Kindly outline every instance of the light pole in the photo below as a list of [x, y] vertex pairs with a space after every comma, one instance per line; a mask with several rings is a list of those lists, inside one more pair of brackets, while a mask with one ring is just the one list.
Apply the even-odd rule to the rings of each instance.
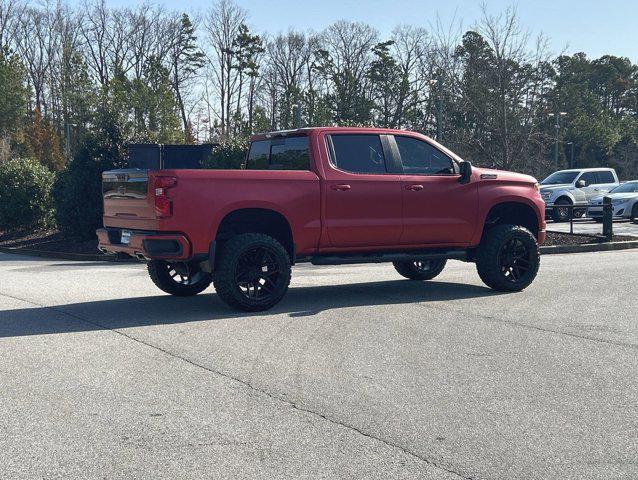
[[437, 112], [437, 136], [436, 140], [439, 142], [443, 141], [442, 122], [443, 107], [442, 88], [442, 78], [440, 72], [436, 78], [429, 81], [430, 86], [436, 86], [437, 104], [436, 108]]
[[71, 158], [71, 141], [72, 127], [76, 127], [78, 125], [71, 123], [67, 120], [65, 123], [65, 154], [67, 162], [70, 162]]
[[555, 169], [558, 170], [559, 146], [560, 138], [561, 118], [567, 116], [567, 112], [559, 112], [555, 114], [553, 113], [548, 114], [550, 118], [555, 118], [555, 148], [554, 157]]
[[570, 168], [574, 169], [574, 143], [572, 142], [567, 142], [566, 145], [568, 145], [570, 148]]

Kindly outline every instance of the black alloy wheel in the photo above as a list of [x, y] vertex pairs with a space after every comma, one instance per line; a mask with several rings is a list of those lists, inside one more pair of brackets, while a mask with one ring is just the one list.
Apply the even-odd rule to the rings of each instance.
[[237, 286], [246, 299], [264, 299], [270, 296], [276, 291], [281, 279], [281, 273], [274, 251], [264, 246], [256, 246], [240, 254], [237, 261], [234, 278]]
[[540, 264], [540, 254], [538, 244], [533, 234], [524, 227], [515, 225], [497, 225], [486, 231], [477, 251], [476, 262], [477, 270], [480, 277], [486, 285], [496, 290], [513, 292], [522, 290], [531, 284], [537, 274]]
[[212, 281], [212, 277], [210, 273], [204, 272], [195, 265], [187, 262], [175, 262], [163, 260], [151, 260], [147, 266], [150, 277], [157, 287], [167, 293], [178, 296], [192, 296], [197, 294], [206, 289]]
[[498, 260], [501, 273], [509, 282], [516, 283], [527, 275], [532, 265], [531, 252], [530, 248], [519, 238], [511, 238], [502, 245], [498, 255]]
[[269, 309], [280, 301], [287, 291], [290, 282], [291, 272], [290, 259], [287, 251], [277, 240], [267, 235], [259, 233], [248, 233], [235, 236], [225, 243], [218, 254], [213, 282], [218, 296], [229, 305], [235, 308], [246, 311], [261, 311]]
[[446, 259], [430, 259], [426, 260], [410, 261], [393, 262], [394, 267], [399, 274], [406, 278], [413, 280], [430, 280], [437, 276], [444, 268], [446, 264]]

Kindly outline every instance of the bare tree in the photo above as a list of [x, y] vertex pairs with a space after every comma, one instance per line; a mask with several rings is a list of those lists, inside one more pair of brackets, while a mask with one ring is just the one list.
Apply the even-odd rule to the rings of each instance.
[[20, 20], [25, 8], [25, 4], [20, 0], [0, 0], [0, 51], [11, 49], [15, 44], [16, 36], [18, 32], [20, 24]]
[[368, 68], [372, 60], [372, 48], [378, 40], [378, 32], [372, 27], [362, 23], [339, 21], [327, 28], [321, 35], [321, 46], [316, 53], [315, 65], [318, 72], [322, 74], [330, 84], [331, 95], [334, 105], [335, 118], [338, 122], [351, 121], [359, 122], [368, 120], [370, 95], [367, 74]]
[[276, 87], [280, 90], [281, 100], [279, 118], [279, 124], [284, 128], [289, 128], [291, 124], [291, 110], [293, 104], [300, 103], [303, 91], [306, 69], [311, 59], [312, 53], [306, 36], [302, 33], [290, 31], [286, 34], [279, 34], [267, 43], [267, 59], [274, 72]]
[[168, 25], [168, 32], [170, 32], [170, 43], [168, 53], [168, 59], [172, 85], [175, 93], [183, 124], [185, 134], [188, 138], [189, 120], [186, 109], [186, 98], [199, 69], [204, 65], [204, 53], [197, 47], [196, 25], [192, 23], [188, 15], [182, 14], [171, 19]]
[[247, 13], [232, 0], [218, 0], [209, 12], [205, 24], [205, 28], [208, 34], [208, 41], [212, 49], [209, 60], [214, 71], [214, 76], [216, 91], [215, 93], [220, 103], [220, 112], [222, 136], [228, 135], [231, 130], [231, 108], [236, 91], [238, 79], [238, 73], [236, 69], [236, 56], [234, 50], [234, 43], [239, 33], [240, 26], [246, 22]]

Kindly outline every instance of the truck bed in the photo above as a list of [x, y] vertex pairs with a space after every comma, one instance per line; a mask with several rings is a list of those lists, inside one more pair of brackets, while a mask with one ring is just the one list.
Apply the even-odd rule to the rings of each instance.
[[[321, 230], [320, 219], [320, 180], [313, 171], [218, 170], [129, 170], [108, 171], [103, 173], [104, 220], [105, 232], [99, 235], [101, 244], [115, 239], [118, 231], [136, 231], [180, 234], [188, 241], [188, 252], [184, 252], [181, 259], [207, 253], [218, 226], [226, 214], [245, 207], [270, 209], [280, 213], [297, 225], [296, 249], [301, 254], [314, 251], [318, 244]], [[175, 178], [175, 184], [164, 192], [172, 204], [171, 214], [163, 217], [156, 212], [156, 190], [158, 179]]]

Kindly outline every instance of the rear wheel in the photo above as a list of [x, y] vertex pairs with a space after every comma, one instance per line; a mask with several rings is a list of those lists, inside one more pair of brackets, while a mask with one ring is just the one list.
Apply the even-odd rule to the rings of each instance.
[[177, 296], [193, 296], [205, 290], [210, 284], [212, 280], [211, 274], [202, 271], [197, 267], [191, 264], [184, 262], [173, 262], [161, 260], [151, 260], [147, 266], [150, 277], [156, 286], [164, 292]]
[[406, 278], [413, 280], [429, 280], [434, 278], [441, 273], [446, 264], [446, 259], [436, 260], [431, 260], [411, 261], [393, 262], [394, 267], [399, 274]]
[[552, 218], [554, 222], [567, 222], [570, 218], [570, 206], [573, 204], [567, 199], [562, 198], [558, 200], [554, 205], [552, 212]]
[[520, 291], [530, 285], [536, 276], [540, 265], [540, 254], [536, 239], [530, 231], [520, 226], [510, 225], [497, 225], [488, 231], [482, 240], [477, 252], [476, 262], [478, 274], [485, 284], [498, 291]]
[[279, 302], [287, 292], [291, 276], [291, 269], [289, 256], [284, 247], [275, 239], [264, 234], [254, 233], [236, 235], [228, 241], [220, 250], [213, 281], [218, 296], [231, 307], [246, 311], [261, 311], [269, 309]]

